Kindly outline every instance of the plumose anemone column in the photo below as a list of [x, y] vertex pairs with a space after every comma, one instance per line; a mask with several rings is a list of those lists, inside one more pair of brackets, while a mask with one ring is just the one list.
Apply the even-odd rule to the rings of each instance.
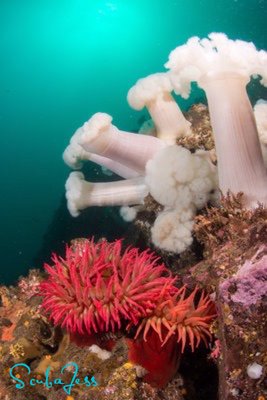
[[94, 183], [86, 181], [83, 174], [80, 172], [72, 172], [66, 182], [65, 186], [66, 190], [67, 206], [70, 213], [74, 218], [79, 215], [81, 210], [85, 209], [92, 206], [117, 206], [141, 204], [148, 193], [148, 190], [143, 177], [113, 182], [104, 182]]
[[256, 206], [259, 201], [267, 206], [267, 174], [264, 164], [253, 111], [246, 90], [247, 78], [237, 74], [231, 73], [221, 73], [209, 76], [208, 74], [200, 80], [200, 85], [206, 92], [214, 135], [215, 135], [216, 151], [218, 163], [218, 171], [220, 188], [225, 195], [229, 189], [233, 193], [243, 192], [245, 204], [250, 207]]
[[134, 86], [129, 91], [127, 97], [128, 102], [133, 109], [140, 110], [146, 106], [156, 127], [157, 133], [157, 137], [169, 144], [175, 144], [177, 138], [187, 135], [191, 133], [190, 126], [190, 122], [186, 120], [179, 107], [170, 93], [173, 89], [168, 74], [164, 73], [157, 73], [138, 80]]
[[261, 147], [262, 152], [265, 165], [267, 169], [267, 101], [261, 99], [256, 102], [256, 103], [254, 107], [254, 113], [256, 121], [257, 128], [258, 130]]
[[107, 168], [118, 175], [126, 179], [133, 178], [138, 176], [137, 172], [117, 162], [106, 157], [101, 156], [97, 154], [91, 153], [83, 149], [79, 142], [81, 136], [84, 132], [82, 126], [75, 131], [75, 132], [71, 138], [69, 144], [63, 153], [63, 160], [70, 168], [75, 169], [81, 169], [83, 165], [84, 161], [90, 161]]
[[96, 113], [90, 120], [83, 125], [83, 132], [80, 137], [78, 142], [85, 150], [111, 159], [127, 167], [136, 171], [141, 175], [144, 175], [147, 162], [161, 149], [167, 145], [164, 142], [157, 138], [149, 136], [121, 131], [112, 124], [112, 117], [104, 113]]

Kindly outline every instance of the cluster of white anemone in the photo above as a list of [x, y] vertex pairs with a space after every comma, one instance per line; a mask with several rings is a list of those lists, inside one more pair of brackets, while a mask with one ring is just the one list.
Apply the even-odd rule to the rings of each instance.
[[[185, 45], [177, 47], [171, 54], [167, 63], [168, 72], [154, 74], [139, 80], [130, 90], [127, 97], [129, 104], [136, 109], [147, 108], [155, 126], [155, 135], [136, 134], [122, 131], [112, 124], [112, 117], [103, 113], [96, 113], [76, 131], [63, 155], [64, 160], [72, 169], [80, 169], [84, 161], [90, 160], [112, 171], [124, 179], [116, 182], [94, 183], [86, 181], [82, 172], [72, 172], [66, 183], [66, 197], [71, 215], [78, 216], [81, 210], [91, 206], [134, 206], [142, 204], [149, 193], [164, 208], [157, 217], [151, 231], [153, 244], [162, 249], [179, 253], [185, 250], [192, 242], [192, 232], [194, 219], [197, 209], [201, 209], [212, 198], [212, 192], [219, 187], [223, 194], [243, 192], [245, 207], [255, 207], [259, 203], [267, 204], [267, 174], [263, 159], [263, 154], [267, 147], [266, 122], [266, 104], [261, 102], [255, 106], [255, 114], [259, 131], [258, 135], [254, 114], [246, 90], [246, 86], [252, 76], [261, 76], [261, 83], [267, 86], [267, 52], [257, 50], [253, 44], [238, 40], [234, 41], [219, 33], [212, 33], [207, 39], [191, 38]], [[190, 124], [185, 118], [171, 94], [173, 90], [184, 98], [190, 95], [191, 82], [196, 82], [206, 93], [215, 142], [218, 164], [217, 169], [212, 165], [208, 151], [197, 151], [193, 153], [176, 144], [176, 140], [191, 133]], [[135, 216], [126, 212], [127, 208], [123, 208], [123, 213], [130, 219]]]

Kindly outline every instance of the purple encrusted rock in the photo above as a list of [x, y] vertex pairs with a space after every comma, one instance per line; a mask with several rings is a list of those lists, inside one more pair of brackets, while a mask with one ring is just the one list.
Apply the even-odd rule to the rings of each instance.
[[239, 269], [235, 275], [221, 283], [219, 291], [225, 302], [229, 303], [229, 301], [242, 304], [244, 307], [248, 307], [260, 301], [262, 297], [267, 295], [267, 259], [266, 248], [261, 247], [252, 260], [247, 260]]

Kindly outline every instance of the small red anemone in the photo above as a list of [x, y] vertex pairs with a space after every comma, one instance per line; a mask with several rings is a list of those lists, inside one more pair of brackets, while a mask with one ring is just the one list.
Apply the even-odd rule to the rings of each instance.
[[209, 328], [211, 321], [215, 318], [216, 314], [214, 303], [210, 300], [209, 296], [202, 292], [198, 301], [195, 301], [196, 296], [199, 291], [197, 287], [187, 298], [185, 295], [186, 287], [184, 286], [173, 295], [169, 291], [163, 290], [155, 308], [141, 322], [137, 330], [134, 340], [128, 340], [129, 354], [129, 360], [144, 367], [147, 371], [144, 380], [152, 385], [159, 387], [163, 387], [173, 378], [177, 371], [179, 364], [181, 355], [184, 351], [186, 345], [189, 344], [193, 352], [198, 346], [202, 340], [208, 346], [208, 339], [211, 339], [211, 334]]

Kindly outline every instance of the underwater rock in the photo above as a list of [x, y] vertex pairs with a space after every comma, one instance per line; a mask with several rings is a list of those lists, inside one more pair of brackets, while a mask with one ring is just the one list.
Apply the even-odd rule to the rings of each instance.
[[186, 119], [191, 123], [191, 129], [192, 131], [190, 135], [178, 138], [177, 140], [177, 144], [187, 148], [187, 149], [195, 151], [197, 149], [209, 150], [213, 150], [215, 147], [210, 119], [208, 107], [202, 103], [198, 103], [191, 106], [187, 112], [185, 112]]
[[[266, 314], [267, 304], [267, 222], [267, 210], [260, 206], [254, 210], [245, 210], [242, 206], [241, 195], [234, 197], [228, 196], [222, 199], [221, 208], [207, 210], [207, 215], [199, 216], [195, 228], [196, 236], [201, 240], [205, 247], [205, 259], [191, 269], [191, 273], [200, 284], [214, 291], [214, 298], [218, 311], [218, 323], [213, 327], [220, 342], [220, 350], [216, 349], [213, 354], [217, 356], [220, 380], [219, 391], [221, 400], [256, 400], [265, 398], [267, 391], [266, 377], [267, 357], [267, 344], [266, 340], [267, 330]], [[259, 366], [249, 374], [251, 364]]]
[[[267, 299], [266, 295], [267, 291], [267, 248], [261, 248], [255, 253], [254, 260], [247, 261], [242, 265], [234, 276], [224, 280], [218, 285], [218, 306], [220, 315], [218, 336], [221, 337], [222, 357], [220, 361], [221, 365], [220, 372], [221, 370], [220, 391], [223, 399], [233, 399], [235, 392], [240, 399], [258, 399], [257, 396], [266, 394], [267, 390], [266, 382], [267, 348], [266, 338], [267, 330], [266, 317], [267, 303]], [[250, 365], [255, 363], [259, 366], [261, 370], [259, 374], [254, 380], [248, 371]]]

